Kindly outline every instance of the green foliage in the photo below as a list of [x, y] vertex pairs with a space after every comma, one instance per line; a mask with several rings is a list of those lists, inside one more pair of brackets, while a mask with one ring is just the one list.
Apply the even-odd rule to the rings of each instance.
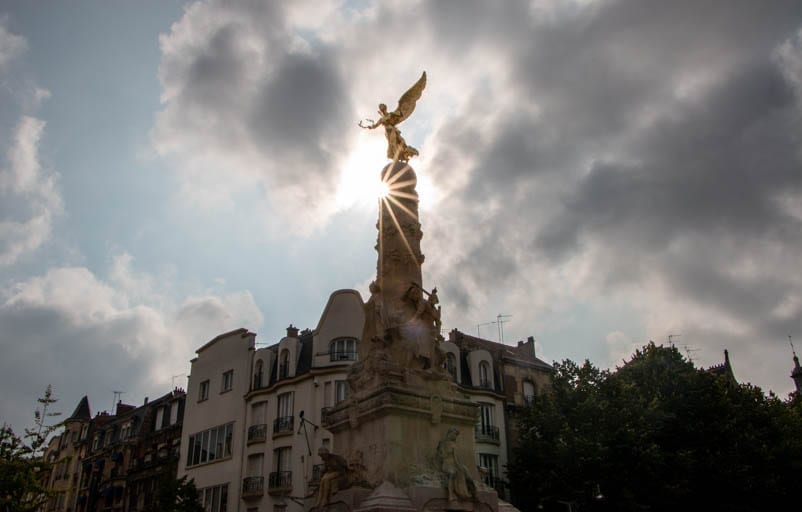
[[200, 502], [199, 495], [193, 480], [187, 481], [186, 475], [179, 480], [173, 476], [165, 476], [159, 483], [155, 496], [152, 502], [144, 508], [144, 512], [203, 512], [203, 508]]
[[565, 510], [565, 502], [573, 502], [587, 510], [672, 510], [705, 507], [714, 510], [752, 511], [786, 503], [802, 466], [802, 399], [795, 397], [787, 404], [751, 385], [736, 385], [721, 377], [697, 369], [675, 349], [648, 345], [637, 351], [627, 364], [613, 372], [599, 370], [587, 361], [581, 366], [567, 360], [556, 365], [552, 394], [538, 396], [523, 418], [521, 443], [515, 449], [508, 470], [517, 505], [523, 510], [548, 509]]
[[47, 425], [47, 419], [58, 414], [47, 411], [49, 406], [57, 401], [52, 394], [52, 389], [49, 384], [44, 395], [37, 400], [43, 407], [35, 411], [35, 429], [26, 429], [24, 439], [16, 435], [9, 426], [5, 425], [0, 429], [0, 512], [33, 512], [42, 507], [53, 494], [46, 489], [46, 480], [50, 467], [42, 456], [46, 440], [61, 424]]

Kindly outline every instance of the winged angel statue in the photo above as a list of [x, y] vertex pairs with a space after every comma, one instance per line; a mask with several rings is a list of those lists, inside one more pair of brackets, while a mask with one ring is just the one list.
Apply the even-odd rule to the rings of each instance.
[[[385, 129], [385, 134], [388, 142], [387, 157], [395, 161], [407, 161], [412, 157], [419, 154], [416, 148], [407, 145], [397, 126], [411, 115], [415, 108], [417, 102], [421, 97], [426, 84], [427, 77], [425, 70], [418, 81], [406, 92], [400, 98], [396, 110], [392, 112], [387, 112], [387, 106], [383, 103], [379, 104], [379, 112], [381, 116], [377, 121], [367, 119], [360, 121], [359, 126], [366, 129], [374, 129], [383, 125]], [[370, 124], [363, 124], [365, 122]]]

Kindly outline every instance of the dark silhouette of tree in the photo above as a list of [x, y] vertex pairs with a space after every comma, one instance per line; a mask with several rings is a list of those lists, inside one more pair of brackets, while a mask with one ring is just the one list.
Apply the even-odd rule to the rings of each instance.
[[178, 479], [173, 475], [165, 475], [160, 481], [154, 498], [151, 503], [145, 506], [144, 512], [203, 512], [203, 508], [200, 502], [199, 494], [192, 479], [188, 481], [186, 476]]
[[47, 439], [61, 424], [47, 425], [48, 419], [59, 414], [47, 410], [58, 400], [53, 398], [52, 387], [48, 385], [44, 395], [37, 400], [42, 406], [35, 410], [35, 427], [30, 429], [26, 428], [24, 438], [18, 437], [6, 423], [0, 429], [0, 512], [32, 512], [40, 509], [54, 493], [46, 489], [46, 480], [51, 466], [43, 459], [42, 455]]
[[802, 399], [793, 396], [787, 403], [750, 385], [739, 385], [720, 376], [697, 369], [675, 349], [649, 344], [637, 351], [629, 361], [613, 372], [596, 369], [588, 360], [580, 366], [570, 361], [556, 364], [552, 393], [538, 396], [523, 416], [521, 443], [514, 449], [508, 472], [516, 504], [523, 510], [547, 509], [566, 510], [566, 503], [574, 503], [583, 510], [669, 510], [707, 508], [712, 510], [757, 511], [790, 502], [802, 464]]

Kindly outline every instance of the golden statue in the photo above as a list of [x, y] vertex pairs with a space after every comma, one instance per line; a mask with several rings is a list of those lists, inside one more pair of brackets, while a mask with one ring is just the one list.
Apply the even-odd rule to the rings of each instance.
[[[424, 71], [418, 81], [405, 93], [400, 98], [396, 110], [392, 112], [387, 112], [387, 106], [382, 102], [379, 107], [380, 118], [376, 121], [369, 119], [359, 122], [359, 126], [366, 129], [374, 129], [383, 125], [388, 143], [387, 155], [391, 160], [407, 162], [411, 157], [418, 155], [418, 151], [413, 147], [407, 145], [397, 126], [411, 115], [426, 85], [426, 72]], [[362, 123], [368, 121], [368, 126]]]

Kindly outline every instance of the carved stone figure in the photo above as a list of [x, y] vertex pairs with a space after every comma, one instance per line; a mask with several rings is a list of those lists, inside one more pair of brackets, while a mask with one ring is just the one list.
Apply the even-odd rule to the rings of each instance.
[[371, 294], [365, 306], [365, 324], [363, 336], [364, 340], [375, 338], [383, 338], [385, 335], [385, 324], [383, 306], [379, 285], [374, 281], [370, 284], [369, 289]]
[[349, 486], [349, 470], [347, 461], [342, 456], [331, 453], [326, 447], [322, 447], [318, 450], [318, 454], [322, 460], [324, 465], [324, 470], [319, 482], [318, 496], [315, 507], [321, 510], [327, 506], [330, 502], [331, 498], [336, 492]]
[[419, 155], [415, 148], [407, 145], [397, 126], [411, 115], [426, 85], [426, 72], [424, 71], [418, 81], [399, 99], [398, 106], [394, 112], [388, 112], [386, 104], [382, 103], [379, 106], [379, 113], [381, 117], [376, 121], [365, 119], [370, 124], [366, 125], [361, 120], [359, 126], [366, 129], [374, 129], [380, 126], [384, 126], [388, 144], [387, 157], [395, 161], [408, 161], [411, 157]]
[[452, 428], [447, 431], [446, 435], [438, 444], [436, 455], [436, 460], [440, 469], [443, 473], [445, 481], [447, 485], [449, 501], [472, 500], [476, 500], [477, 487], [466, 468], [459, 460], [456, 453], [456, 440], [459, 432], [456, 428]]

